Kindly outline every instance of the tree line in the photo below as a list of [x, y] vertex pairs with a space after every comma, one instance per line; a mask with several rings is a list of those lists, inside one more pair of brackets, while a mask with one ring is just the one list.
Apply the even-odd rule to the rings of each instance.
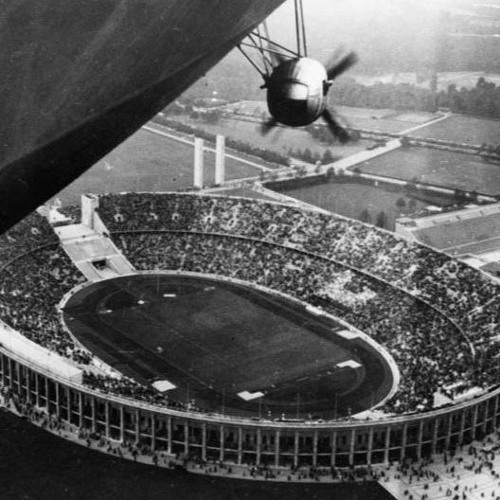
[[[232, 149], [254, 156], [258, 157], [269, 163], [274, 163], [282, 165], [289, 165], [289, 158], [277, 152], [254, 146], [243, 141], [232, 139], [226, 136], [226, 146]], [[165, 125], [186, 134], [194, 135], [214, 144], [216, 140], [216, 134], [211, 133], [167, 118], [158, 115], [152, 120], [162, 125]]]
[[474, 87], [470, 88], [463, 87], [459, 89], [455, 84], [450, 84], [445, 90], [437, 91], [437, 85], [435, 81], [427, 88], [405, 83], [379, 83], [369, 86], [350, 80], [335, 84], [330, 93], [332, 104], [381, 109], [411, 110], [415, 111], [434, 112], [441, 108], [446, 108], [453, 112], [481, 117], [500, 119], [500, 87], [493, 82], [489, 82], [483, 77], [479, 77]]

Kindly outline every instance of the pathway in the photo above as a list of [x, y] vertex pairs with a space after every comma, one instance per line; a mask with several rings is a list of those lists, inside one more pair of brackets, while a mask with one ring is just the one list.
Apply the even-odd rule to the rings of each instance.
[[435, 124], [439, 122], [447, 119], [452, 116], [452, 113], [448, 112], [441, 116], [433, 120], [414, 126], [400, 132], [399, 131], [399, 135], [407, 135], [415, 131]]

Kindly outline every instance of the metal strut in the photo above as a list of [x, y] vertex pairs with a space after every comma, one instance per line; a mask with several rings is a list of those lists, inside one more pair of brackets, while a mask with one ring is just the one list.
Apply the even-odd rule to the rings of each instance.
[[303, 0], [294, 0], [295, 8], [295, 14], [296, 36], [297, 52], [300, 57], [307, 57], [307, 47], [305, 26], [303, 6]]
[[[307, 48], [305, 24], [304, 19], [303, 0], [294, 0], [295, 18], [296, 38], [297, 50], [292, 50], [278, 43], [271, 40], [266, 21], [247, 36], [246, 41], [242, 41], [237, 47], [244, 56], [263, 78], [265, 83], [275, 67], [285, 60], [303, 57], [307, 57]], [[258, 52], [262, 59], [261, 68], [247, 53], [244, 48], [249, 48]]]

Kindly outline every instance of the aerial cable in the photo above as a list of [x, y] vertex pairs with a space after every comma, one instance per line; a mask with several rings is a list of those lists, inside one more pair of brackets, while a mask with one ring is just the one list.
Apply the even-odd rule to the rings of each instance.
[[308, 56], [307, 50], [306, 35], [305, 25], [303, 7], [303, 1], [299, 0], [300, 12], [301, 25], [302, 33], [303, 52], [304, 58]]
[[295, 8], [295, 18], [296, 36], [297, 50], [299, 57], [302, 57], [302, 43], [301, 39], [302, 37], [301, 33], [300, 12], [299, 1], [301, 0], [294, 0]]

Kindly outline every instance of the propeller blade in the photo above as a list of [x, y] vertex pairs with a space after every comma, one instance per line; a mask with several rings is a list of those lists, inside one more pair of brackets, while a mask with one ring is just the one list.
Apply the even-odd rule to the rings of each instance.
[[333, 80], [339, 76], [346, 71], [355, 64], [357, 63], [358, 59], [356, 53], [352, 52], [345, 56], [338, 62], [330, 67], [327, 68], [327, 75], [329, 80]]
[[321, 115], [324, 120], [332, 133], [342, 144], [348, 143], [351, 139], [350, 135], [347, 130], [336, 121], [332, 113], [326, 108]]
[[260, 132], [262, 136], [266, 136], [271, 130], [278, 126], [278, 122], [273, 118], [271, 118], [261, 123]]

